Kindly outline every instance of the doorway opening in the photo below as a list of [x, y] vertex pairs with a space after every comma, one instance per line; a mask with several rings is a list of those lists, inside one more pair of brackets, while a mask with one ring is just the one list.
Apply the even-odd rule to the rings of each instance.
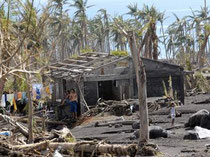
[[112, 81], [102, 81], [98, 82], [99, 97], [105, 100], [114, 100], [113, 92], [111, 91], [113, 91], [112, 88]]

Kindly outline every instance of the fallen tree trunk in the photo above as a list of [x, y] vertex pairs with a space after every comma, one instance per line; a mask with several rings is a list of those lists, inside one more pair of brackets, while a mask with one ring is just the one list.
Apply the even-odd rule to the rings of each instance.
[[14, 120], [10, 117], [9, 116], [0, 114], [0, 118], [5, 120], [5, 121], [18, 128], [22, 134], [26, 137], [28, 137], [29, 136], [28, 129], [19, 123]]
[[29, 150], [35, 149], [40, 150], [44, 150], [48, 147], [51, 149], [57, 149], [58, 147], [62, 147], [60, 148], [67, 150], [73, 149], [75, 153], [76, 152], [83, 152], [92, 153], [92, 152], [104, 154], [105, 153], [121, 156], [119, 155], [128, 155], [132, 157], [132, 156], [134, 157], [136, 153], [137, 149], [137, 145], [127, 145], [129, 146], [122, 145], [118, 145], [102, 144], [93, 142], [89, 142], [71, 143], [62, 143], [45, 141], [46, 142], [44, 142], [33, 144], [20, 145], [10, 146], [13, 150], [22, 150], [20, 149]]

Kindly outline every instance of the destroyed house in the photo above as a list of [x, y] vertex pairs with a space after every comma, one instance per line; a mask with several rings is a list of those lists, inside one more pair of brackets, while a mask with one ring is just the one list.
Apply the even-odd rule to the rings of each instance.
[[[72, 88], [76, 89], [77, 92], [81, 101], [86, 101], [85, 103], [89, 106], [94, 106], [99, 98], [106, 100], [120, 100], [132, 98], [137, 98], [137, 86], [135, 72], [131, 56], [115, 56], [104, 53], [86, 53], [73, 58], [67, 59], [62, 62], [58, 62], [50, 66], [51, 72], [50, 76], [54, 79], [53, 102], [59, 101], [64, 97], [64, 92]], [[173, 91], [177, 93], [177, 98], [184, 103], [184, 73], [183, 68], [177, 65], [166, 63], [145, 58], [142, 58], [143, 62], [145, 66], [147, 78], [147, 97], [160, 97], [164, 96], [164, 92], [163, 81], [164, 81], [167, 88], [169, 83], [169, 76], [173, 77], [172, 78]], [[80, 107], [80, 113], [82, 107]]]

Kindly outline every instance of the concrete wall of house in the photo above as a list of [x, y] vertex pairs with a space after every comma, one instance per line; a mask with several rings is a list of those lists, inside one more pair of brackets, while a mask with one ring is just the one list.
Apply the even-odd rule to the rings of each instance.
[[[143, 59], [144, 64], [145, 66], [147, 78], [147, 96], [150, 97], [160, 97], [164, 95], [163, 80], [165, 83], [168, 90], [168, 84], [169, 76], [173, 77], [172, 78], [172, 81], [173, 91], [177, 93], [178, 99], [182, 101], [183, 104], [184, 102], [184, 78], [183, 69], [178, 66], [164, 63], [162, 62], [155, 61], [148, 59]], [[134, 98], [138, 97], [137, 96], [137, 87], [136, 83], [135, 74], [134, 75]]]
[[129, 98], [129, 89], [128, 91], [129, 87], [129, 80], [114, 80], [113, 83], [114, 81], [112, 89], [113, 99], [116, 100], [121, 100]]
[[[164, 80], [167, 90], [169, 86], [168, 79], [169, 81], [169, 76], [161, 77], [153, 77], [147, 76], [147, 96], [150, 97], [161, 97], [165, 95], [163, 86], [163, 82]], [[182, 95], [181, 91], [182, 93], [180, 86], [180, 76], [172, 76], [172, 83], [174, 94], [176, 90], [176, 92], [179, 100], [182, 100]], [[137, 98], [137, 87], [135, 79], [134, 82], [134, 98]]]
[[[132, 62], [131, 57], [130, 59], [104, 67], [93, 72], [93, 77], [89, 76], [88, 80], [85, 81], [83, 85], [84, 97], [89, 106], [95, 105], [99, 97], [99, 90], [98, 81], [112, 81], [112, 85], [110, 89], [113, 95], [113, 99], [120, 100], [130, 98], [137, 98], [137, 88], [135, 76], [135, 71]], [[177, 93], [179, 99], [183, 101], [184, 99], [183, 69], [178, 66], [168, 64], [148, 59], [143, 59], [145, 66], [147, 77], [147, 93], [148, 97], [158, 97], [164, 95], [163, 83], [161, 82], [164, 80], [167, 87], [168, 87], [168, 81], [170, 74], [172, 77], [173, 88]], [[68, 90], [72, 88], [78, 90], [76, 83], [72, 81], [67, 80], [65, 84], [66, 84], [64, 89]], [[58, 91], [56, 97], [60, 97], [60, 91]], [[120, 78], [113, 77], [111, 75], [120, 76]], [[61, 88], [58, 90], [62, 90]], [[117, 78], [115, 79], [112, 78]]]

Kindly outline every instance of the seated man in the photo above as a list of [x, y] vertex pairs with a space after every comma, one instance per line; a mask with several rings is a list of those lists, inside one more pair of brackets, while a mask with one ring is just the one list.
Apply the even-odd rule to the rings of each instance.
[[59, 119], [62, 119], [69, 118], [69, 113], [67, 112], [66, 111], [67, 106], [70, 106], [70, 98], [69, 100], [70, 91], [68, 91], [70, 90], [66, 91], [63, 99], [58, 109], [58, 115]]
[[70, 102], [70, 110], [74, 119], [77, 119], [77, 103], [78, 105], [77, 95], [76, 91], [73, 89], [71, 89], [70, 92], [69, 96]]

